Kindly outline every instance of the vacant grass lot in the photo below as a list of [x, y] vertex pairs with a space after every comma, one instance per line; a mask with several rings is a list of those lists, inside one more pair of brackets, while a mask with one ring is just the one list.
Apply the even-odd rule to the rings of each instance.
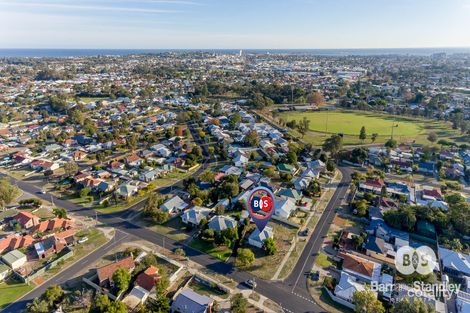
[[201, 239], [197, 238], [194, 238], [189, 245], [189, 246], [202, 252], [204, 252], [213, 256], [225, 262], [230, 256], [232, 253], [232, 249], [231, 247], [227, 247], [223, 245], [219, 246], [216, 245], [212, 242], [205, 241]]
[[[279, 116], [287, 121], [295, 120], [300, 121], [306, 116], [310, 121], [310, 131], [304, 136], [304, 140], [316, 145], [320, 145], [328, 137], [333, 133], [340, 133], [344, 134], [344, 144], [349, 145], [372, 143], [371, 136], [374, 132], [378, 134], [377, 143], [383, 143], [390, 138], [393, 124], [398, 126], [393, 128], [394, 138], [401, 142], [406, 142], [429, 143], [426, 136], [431, 132], [435, 132], [439, 139], [445, 139], [454, 141], [457, 143], [462, 143], [469, 139], [461, 135], [458, 130], [453, 130], [450, 124], [440, 121], [436, 121], [420, 118], [404, 117], [358, 111], [337, 111], [329, 112], [323, 111], [321, 112], [291, 112], [283, 113]], [[360, 129], [363, 125], [366, 128], [367, 138], [363, 143], [359, 138]]]

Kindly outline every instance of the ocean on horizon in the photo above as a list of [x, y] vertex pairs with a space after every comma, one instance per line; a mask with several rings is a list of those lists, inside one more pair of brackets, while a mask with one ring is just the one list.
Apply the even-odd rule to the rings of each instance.
[[[178, 53], [189, 52], [206, 52], [217, 53], [238, 54], [241, 49], [0, 49], [0, 57], [53, 57], [57, 58], [66, 57], [80, 57], [104, 55], [113, 55], [117, 56], [121, 55], [144, 54], [156, 54], [172, 52]], [[244, 53], [265, 54], [269, 53], [276, 54], [295, 54], [325, 56], [355, 56], [392, 55], [411, 55], [428, 56], [437, 53], [455, 54], [458, 53], [470, 53], [470, 48], [389, 48], [387, 49], [242, 49]]]

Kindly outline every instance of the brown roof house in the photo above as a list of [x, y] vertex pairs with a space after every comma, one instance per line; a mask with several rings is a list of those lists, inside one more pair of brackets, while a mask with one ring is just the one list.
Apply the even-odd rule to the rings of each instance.
[[40, 223], [40, 218], [37, 216], [33, 214], [26, 211], [21, 211], [15, 216], [14, 217], [10, 223], [13, 224], [17, 223], [24, 229], [28, 229], [37, 225]]
[[112, 277], [113, 273], [119, 268], [124, 268], [131, 272], [135, 269], [135, 265], [134, 261], [131, 255], [128, 257], [123, 259], [96, 269], [97, 274], [98, 282], [101, 287], [113, 287]]
[[370, 283], [373, 281], [379, 281], [380, 277], [381, 269], [381, 264], [374, 262], [356, 255], [340, 252], [338, 257], [343, 259], [343, 271], [354, 276], [359, 280], [366, 281], [364, 282]]

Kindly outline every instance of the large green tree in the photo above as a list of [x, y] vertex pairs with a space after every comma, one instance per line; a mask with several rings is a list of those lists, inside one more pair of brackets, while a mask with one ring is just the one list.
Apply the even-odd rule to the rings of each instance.
[[376, 295], [373, 291], [369, 290], [365, 290], [363, 291], [356, 291], [353, 295], [352, 299], [355, 306], [355, 312], [360, 313], [386, 313], [382, 303], [378, 300]]

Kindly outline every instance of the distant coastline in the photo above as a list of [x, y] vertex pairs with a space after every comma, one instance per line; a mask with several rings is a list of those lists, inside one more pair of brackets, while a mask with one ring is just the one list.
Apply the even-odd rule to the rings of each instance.
[[[117, 56], [121, 55], [144, 54], [155, 54], [171, 52], [179, 53], [190, 52], [204, 52], [234, 54], [238, 54], [240, 49], [0, 49], [0, 57], [77, 57], [107, 55], [113, 55]], [[466, 53], [470, 53], [470, 47], [466, 48], [398, 48], [376, 49], [242, 49], [246, 53], [267, 54], [265, 53], [280, 54], [315, 55], [319, 56], [367, 56], [382, 55], [409, 55], [428, 56], [437, 53], [455, 54]]]

